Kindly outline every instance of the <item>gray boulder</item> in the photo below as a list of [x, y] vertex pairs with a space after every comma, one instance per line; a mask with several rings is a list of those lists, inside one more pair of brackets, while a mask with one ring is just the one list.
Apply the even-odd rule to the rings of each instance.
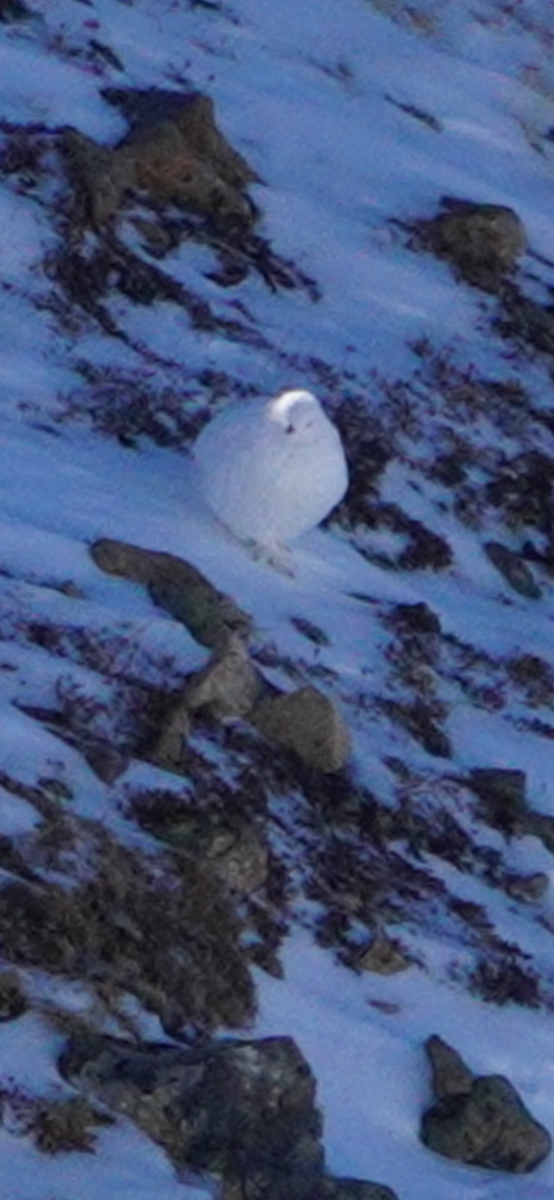
[[316, 1085], [312, 1071], [291, 1037], [274, 1037], [258, 1040], [222, 1039], [180, 1048], [169, 1045], [134, 1045], [102, 1035], [82, 1034], [73, 1036], [59, 1062], [61, 1073], [87, 1097], [100, 1102], [113, 1112], [128, 1115], [151, 1138], [163, 1146], [178, 1168], [197, 1174], [207, 1173], [221, 1181], [221, 1194], [227, 1200], [398, 1200], [396, 1194], [384, 1185], [363, 1180], [336, 1177], [325, 1172], [321, 1139], [322, 1123], [316, 1104]]
[[474, 1076], [456, 1051], [440, 1038], [433, 1035], [425, 1045], [432, 1068], [436, 1103], [424, 1113], [419, 1136], [427, 1147], [444, 1156], [481, 1167], [518, 1174], [531, 1171], [541, 1163], [551, 1151], [552, 1143], [549, 1133], [530, 1114], [512, 1084], [502, 1076]]

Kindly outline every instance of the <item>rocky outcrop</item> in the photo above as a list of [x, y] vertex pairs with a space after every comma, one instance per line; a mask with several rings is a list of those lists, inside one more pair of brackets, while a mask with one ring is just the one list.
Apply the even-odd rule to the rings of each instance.
[[316, 1085], [311, 1069], [293, 1040], [288, 1037], [271, 1037], [259, 1041], [227, 1039], [184, 1049], [170, 1046], [135, 1046], [103, 1036], [74, 1037], [60, 1059], [61, 1073], [89, 1097], [102, 1102], [113, 1112], [127, 1115], [149, 1136], [164, 1147], [176, 1165], [221, 1178], [225, 1197], [241, 1200], [396, 1200], [394, 1193], [386, 1187], [359, 1180], [337, 1179], [324, 1173], [321, 1118], [315, 1103]]
[[503, 1076], [474, 1076], [455, 1049], [437, 1036], [431, 1036], [425, 1044], [431, 1066], [436, 1103], [424, 1113], [419, 1136], [427, 1147], [444, 1156], [484, 1168], [515, 1173], [529, 1172], [539, 1165], [550, 1152], [553, 1143], [549, 1134], [529, 1113], [512, 1084]]
[[258, 178], [243, 157], [230, 146], [216, 125], [213, 102], [209, 97], [193, 91], [182, 93], [152, 89], [147, 91], [107, 89], [104, 96], [122, 109], [132, 125], [130, 133], [114, 148], [99, 145], [75, 129], [69, 128], [63, 134], [62, 147], [75, 188], [84, 195], [86, 211], [93, 225], [100, 228], [115, 215], [130, 191], [145, 193], [152, 202], [177, 204], [208, 217], [218, 224], [248, 228], [253, 222], [255, 210], [245, 193], [246, 185]]

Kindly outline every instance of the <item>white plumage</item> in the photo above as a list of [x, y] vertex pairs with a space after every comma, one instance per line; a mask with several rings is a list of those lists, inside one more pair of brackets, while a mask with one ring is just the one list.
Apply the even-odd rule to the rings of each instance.
[[279, 557], [279, 549], [318, 524], [342, 498], [348, 485], [347, 466], [339, 433], [326, 416], [317, 399], [307, 391], [293, 389], [265, 402], [235, 403], [214, 418], [200, 433], [193, 451], [199, 470], [203, 497], [214, 514], [239, 538], [254, 542], [273, 558]]

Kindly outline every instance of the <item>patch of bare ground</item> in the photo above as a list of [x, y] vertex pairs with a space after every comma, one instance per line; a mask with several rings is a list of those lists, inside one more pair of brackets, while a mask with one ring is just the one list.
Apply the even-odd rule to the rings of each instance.
[[290, 927], [290, 903], [293, 893], [285, 862], [268, 837], [268, 796], [258, 774], [245, 765], [231, 782], [215, 769], [213, 763], [198, 748], [189, 752], [187, 774], [181, 791], [126, 787], [124, 793], [124, 807], [142, 829], [172, 848], [177, 860], [182, 851], [207, 862], [216, 875], [223, 880], [234, 897], [245, 931], [244, 949], [247, 959], [274, 975], [280, 976], [279, 948]]
[[[27, 195], [48, 216], [55, 239], [44, 257], [42, 274], [31, 303], [51, 314], [58, 328], [73, 338], [95, 326], [111, 339], [123, 341], [148, 367], [176, 371], [177, 364], [127, 332], [124, 315], [126, 307], [171, 304], [182, 310], [193, 329], [277, 354], [237, 289], [254, 272], [271, 291], [300, 290], [314, 303], [319, 297], [317, 285], [294, 262], [282, 256], [252, 227], [258, 210], [244, 197], [244, 220], [228, 220], [217, 206], [230, 183], [218, 190], [218, 153], [228, 165], [240, 160], [208, 119], [212, 106], [208, 98], [196, 97], [208, 116], [204, 142], [191, 122], [191, 136], [198, 138], [200, 148], [185, 157], [185, 178], [194, 164], [201, 180], [213, 170], [214, 192], [205, 211], [170, 191], [180, 178], [169, 144], [163, 169], [134, 174], [135, 159], [156, 155], [155, 136], [151, 147], [148, 120], [142, 134], [132, 113], [133, 131], [120, 147], [97, 146], [71, 128], [51, 128], [39, 123], [25, 125], [3, 120], [0, 124], [0, 176], [14, 193]], [[163, 445], [177, 445], [197, 430], [179, 403], [179, 387], [156, 388], [133, 376], [82, 364], [83, 385], [63, 400], [61, 419], [89, 419], [104, 433], [132, 443], [143, 434]], [[132, 93], [131, 98], [143, 97], [146, 109], [155, 102], [169, 105], [168, 114], [159, 113], [160, 146], [172, 128], [177, 139], [181, 109], [196, 98], [178, 92]], [[192, 283], [187, 282], [186, 243], [201, 244], [212, 261]], [[222, 313], [205, 298], [205, 279], [223, 291], [238, 291]], [[91, 197], [96, 192], [115, 209], [93, 219]], [[231, 180], [238, 196], [245, 181], [257, 178], [243, 162], [244, 178]], [[121, 104], [126, 92], [107, 88], [106, 99]], [[156, 186], [162, 186], [166, 166], [169, 171], [169, 191], [156, 194]], [[109, 51], [99, 44], [88, 48], [95, 57]], [[233, 381], [233, 395], [240, 394], [240, 381]], [[216, 165], [205, 166], [211, 151]], [[183, 269], [177, 259], [184, 253]]]
[[[350, 469], [350, 487], [333, 520], [342, 526], [359, 552], [380, 566], [397, 569], [447, 570], [453, 563], [453, 549], [445, 535], [445, 518], [469, 531], [498, 571], [499, 584], [530, 597], [540, 597], [540, 575], [551, 579], [554, 560], [554, 430], [543, 390], [532, 394], [517, 375], [504, 370], [498, 377], [486, 377], [453, 347], [439, 348], [422, 338], [412, 346], [417, 362], [410, 377], [393, 381], [373, 372], [364, 383], [344, 380], [342, 400], [336, 405], [335, 417], [345, 445]], [[387, 478], [391, 470], [407, 491], [417, 495], [418, 518], [410, 512], [409, 502], [391, 501]], [[329, 383], [335, 395], [340, 390], [335, 380]]]
[[57, 416], [61, 423], [83, 422], [90, 425], [101, 434], [117, 440], [124, 446], [133, 447], [143, 438], [147, 438], [159, 446], [170, 447], [178, 451], [192, 441], [199, 431], [202, 422], [198, 405], [197, 392], [182, 386], [156, 385], [155, 376], [148, 380], [143, 373], [123, 371], [114, 367], [100, 367], [82, 360], [76, 367], [83, 383], [61, 397]]
[[[131, 799], [140, 823], [162, 835], [183, 820], [189, 837], [194, 820], [241, 820], [246, 814], [260, 822], [271, 850], [269, 872], [263, 887], [249, 897], [243, 908], [254, 937], [254, 959], [269, 970], [279, 969], [274, 955], [289, 924], [299, 919], [312, 928], [317, 939], [354, 970], [364, 969], [368, 948], [389, 929], [401, 936], [397, 948], [406, 960], [425, 965], [420, 951], [413, 949], [422, 933], [435, 937], [438, 930], [449, 948], [453, 973], [460, 947], [493, 964], [499, 978], [516, 980], [517, 968], [531, 978], [535, 972], [532, 958], [502, 937], [487, 903], [492, 890], [505, 906], [522, 905], [532, 923], [533, 883], [510, 869], [509, 848], [490, 844], [482, 835], [478, 804], [464, 781], [451, 776], [413, 776], [401, 762], [390, 762], [398, 781], [396, 806], [384, 808], [370, 792], [343, 772], [331, 778], [306, 768], [284, 752], [266, 746], [238, 725], [210, 730], [211, 753], [206, 761], [200, 747], [208, 731], [197, 730], [195, 767], [191, 764], [192, 789], [183, 800], [170, 795], [160, 804], [146, 792]], [[469, 875], [482, 889], [482, 902], [468, 900], [457, 894], [457, 879]], [[498, 987], [498, 1002], [533, 1003], [532, 994], [514, 983], [511, 991]], [[539, 990], [541, 1004], [550, 1005], [553, 981], [544, 977]], [[476, 989], [479, 981], [465, 971], [459, 982]], [[213, 737], [223, 753], [218, 768], [213, 763]]]
[[197, 435], [208, 416], [231, 397], [249, 399], [258, 395], [254, 387], [243, 380], [226, 372], [207, 369], [198, 373], [191, 382], [184, 378], [182, 368], [170, 363], [165, 364], [162, 384], [157, 383], [156, 363], [152, 362], [148, 370], [123, 370], [112, 365], [102, 366], [80, 358], [74, 368], [81, 381], [58, 398], [56, 416], [58, 423], [77, 423], [89, 425], [100, 434], [117, 440], [123, 446], [135, 448], [143, 438], [178, 453], [185, 452]]
[[[349, 466], [350, 482], [347, 494], [332, 519], [351, 532], [358, 549], [363, 555], [395, 569], [415, 570], [428, 568], [440, 571], [452, 563], [452, 551], [444, 537], [407, 513], [400, 505], [382, 500], [379, 493], [380, 480], [388, 464], [401, 454], [400, 427], [405, 432], [415, 419], [407, 407], [402, 411], [404, 397], [400, 397], [400, 388], [381, 380], [377, 383], [388, 397], [394, 395], [399, 402], [395, 410], [399, 425], [397, 429], [388, 417], [386, 423], [374, 418], [369, 404], [360, 399], [347, 398], [335, 410], [334, 419], [340, 430]], [[380, 553], [369, 539], [357, 535], [368, 529], [373, 536], [382, 532], [394, 535], [387, 538], [387, 550]]]
[[[179, 672], [173, 662], [150, 661], [121, 631], [57, 625], [32, 618], [13, 628], [19, 638], [60, 661], [60, 673], [48, 710], [25, 705], [26, 712], [79, 750], [100, 777], [114, 786], [126, 817], [160, 842], [160, 859], [145, 859], [83, 826], [76, 832], [58, 796], [40, 787], [34, 800], [45, 821], [30, 857], [8, 838], [0, 843], [0, 863], [15, 879], [0, 897], [0, 935], [5, 927], [8, 956], [15, 964], [32, 964], [96, 982], [103, 996], [131, 991], [173, 1028], [188, 1020], [208, 1025], [215, 1010], [227, 1024], [249, 1012], [248, 964], [253, 962], [278, 975], [280, 944], [294, 920], [308, 921], [318, 939], [355, 970], [380, 957], [370, 949], [388, 926], [404, 930], [397, 953], [424, 966], [412, 935], [441, 931], [454, 956], [461, 945], [492, 960], [499, 975], [507, 971], [515, 953], [496, 932], [486, 904], [490, 888], [510, 905], [534, 903], [531, 885], [510, 868], [510, 851], [483, 839], [483, 815], [478, 798], [452, 773], [413, 773], [400, 758], [387, 760], [397, 799], [386, 808], [346, 769], [329, 778], [303, 765], [294, 754], [271, 744], [241, 721], [224, 722], [204, 712], [198, 715], [179, 759], [178, 786], [133, 785], [132, 759], [148, 759], [161, 721], [180, 690]], [[508, 694], [539, 710], [550, 705], [554, 691], [553, 669], [536, 656], [518, 655], [502, 663], [443, 632], [440, 620], [427, 604], [391, 605], [382, 621], [386, 691], [373, 699], [366, 719], [406, 731], [435, 759], [451, 754], [445, 720], [456, 691], [472, 704], [503, 705]], [[143, 950], [159, 938], [156, 911], [170, 913], [152, 979], [140, 958]], [[188, 898], [211, 896], [206, 926], [197, 925], [179, 886], [183, 878]], [[183, 986], [180, 941], [169, 947], [179, 925], [193, 948], [185, 954], [190, 988], [178, 1002], [174, 993]], [[462, 874], [484, 888], [482, 903], [457, 896], [456, 880]], [[78, 838], [86, 844], [87, 880], [72, 875]], [[326, 648], [317, 625], [294, 621], [297, 631], [318, 647]], [[232, 979], [213, 983], [208, 972], [228, 954]], [[63, 860], [67, 883], [50, 884], [44, 872], [58, 870]], [[291, 659], [290, 668], [301, 683], [311, 664]], [[211, 947], [211, 914], [227, 940]], [[271, 665], [286, 669], [275, 649], [268, 651]], [[208, 996], [195, 980], [207, 970]], [[325, 676], [333, 688], [338, 682], [332, 671]], [[36, 921], [39, 909], [47, 916], [41, 927]]]
[[33, 602], [33, 611], [27, 610], [21, 592], [4, 601], [0, 630], [0, 644], [15, 644], [36, 653], [35, 670], [40, 676], [47, 654], [49, 687], [42, 686], [38, 703], [27, 686], [16, 687], [13, 703], [29, 716], [45, 725], [54, 735], [79, 750], [98, 776], [108, 782], [122, 772], [131, 756], [141, 752], [142, 747], [153, 737], [161, 715], [174, 701], [182, 685], [183, 669], [171, 654], [162, 650], [150, 653], [129, 623], [107, 627], [95, 626], [84, 619], [66, 625], [43, 614]]
[[[474, 969], [469, 973], [468, 982], [471, 991], [485, 1001], [500, 1004], [509, 1002], [532, 1008], [539, 1008], [545, 999], [541, 978], [533, 969], [528, 956], [524, 955], [517, 946], [506, 946], [504, 954], [500, 960], [490, 953], [479, 959]], [[552, 1005], [552, 996], [550, 996], [550, 1008]]]
[[[240, 320], [216, 316], [208, 303], [189, 288], [127, 246], [114, 235], [106, 236], [96, 244], [89, 245], [86, 251], [66, 244], [50, 255], [45, 265], [46, 274], [71, 309], [80, 310], [100, 326], [104, 333], [133, 345], [132, 341], [110, 309], [110, 298], [118, 294], [125, 297], [134, 304], [148, 306], [158, 302], [171, 302], [185, 311], [193, 328], [206, 332], [217, 332], [234, 340], [262, 347], [267, 344], [261, 333]], [[54, 292], [51, 305], [54, 313], [62, 313]]]
[[150, 853], [125, 846], [101, 826], [66, 812], [39, 789], [33, 789], [33, 801], [43, 817], [33, 841], [28, 840], [25, 849], [27, 872], [18, 872], [14, 860], [0, 890], [0, 933], [6, 961], [82, 982], [115, 1015], [125, 996], [133, 996], [148, 1010], [155, 1012], [168, 1032], [189, 1025], [208, 1030], [217, 1025], [240, 1026], [253, 1014], [254, 990], [240, 940], [242, 927], [232, 901], [210, 866], [185, 853]]

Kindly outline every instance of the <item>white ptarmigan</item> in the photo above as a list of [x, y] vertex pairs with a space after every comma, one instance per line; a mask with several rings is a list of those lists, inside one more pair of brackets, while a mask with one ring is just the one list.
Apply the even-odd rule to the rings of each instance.
[[290, 570], [290, 557], [285, 553], [289, 542], [319, 524], [344, 495], [348, 484], [348, 469], [339, 433], [325, 414], [318, 400], [307, 390], [286, 390], [270, 400], [232, 404], [203, 428], [192, 450], [199, 471], [202, 494], [208, 506], [224, 525], [240, 539], [255, 544], [255, 549], [274, 565]]

